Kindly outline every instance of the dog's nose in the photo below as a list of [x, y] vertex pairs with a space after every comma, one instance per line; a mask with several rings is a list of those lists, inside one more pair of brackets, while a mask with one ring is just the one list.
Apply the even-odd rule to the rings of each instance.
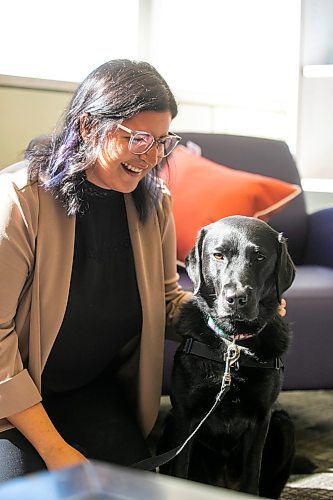
[[228, 286], [225, 291], [225, 298], [228, 304], [232, 306], [241, 307], [246, 305], [248, 301], [248, 296], [245, 290], [243, 289], [229, 288]]

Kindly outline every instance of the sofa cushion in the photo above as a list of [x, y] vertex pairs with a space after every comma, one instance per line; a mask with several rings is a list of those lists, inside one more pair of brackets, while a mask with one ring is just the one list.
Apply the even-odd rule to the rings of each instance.
[[[181, 144], [187, 145], [189, 141], [199, 145], [203, 156], [215, 162], [235, 169], [277, 178], [289, 183], [301, 185], [300, 178], [296, 163], [286, 143], [282, 141], [264, 138], [240, 136], [212, 133], [178, 132], [182, 139]], [[308, 226], [308, 217], [306, 211], [304, 192], [303, 192], [269, 220], [269, 224], [279, 232], [283, 232], [284, 236], [288, 238], [288, 248], [295, 264], [304, 264], [304, 251], [306, 247]]]
[[291, 326], [292, 332], [292, 342], [285, 359], [285, 375], [284, 388], [289, 390], [316, 389], [333, 389], [332, 364], [332, 333], [333, 311], [333, 270], [327, 267], [302, 265], [296, 267], [296, 278], [290, 289], [285, 292], [284, 296], [287, 302], [287, 319]]
[[272, 215], [276, 213], [301, 192], [300, 187], [277, 179], [230, 168], [218, 164], [201, 156], [194, 154], [184, 147], [179, 145], [172, 155], [167, 166], [163, 169], [161, 174], [168, 186], [172, 194], [177, 237], [177, 258], [182, 262], [194, 244], [199, 229], [204, 226], [229, 215], [240, 215], [253, 216], [266, 220]]

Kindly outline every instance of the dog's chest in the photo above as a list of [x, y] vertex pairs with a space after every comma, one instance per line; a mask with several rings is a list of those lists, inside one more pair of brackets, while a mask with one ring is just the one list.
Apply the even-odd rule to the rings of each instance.
[[[258, 369], [239, 366], [239, 368], [230, 368], [231, 384], [222, 400], [214, 411], [214, 418], [227, 422], [229, 418], [233, 418], [237, 415], [246, 416], [251, 419], [260, 417], [268, 411], [277, 397], [280, 390], [280, 379], [279, 372], [275, 370]], [[183, 355], [178, 358], [175, 364], [172, 388], [172, 399], [187, 413], [198, 418], [203, 418], [215, 402], [216, 395], [220, 392], [225, 365], [194, 356]]]

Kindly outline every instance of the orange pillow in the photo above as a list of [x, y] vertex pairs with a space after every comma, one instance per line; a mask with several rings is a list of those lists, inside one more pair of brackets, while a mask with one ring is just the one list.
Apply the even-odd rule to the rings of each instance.
[[183, 146], [178, 146], [169, 159], [169, 166], [163, 168], [161, 175], [171, 192], [172, 196], [177, 239], [177, 258], [182, 262], [195, 243], [198, 231], [204, 226], [229, 215], [240, 215], [253, 216], [265, 220], [283, 207], [301, 192], [301, 188], [297, 185], [287, 183], [277, 179], [230, 168], [220, 165], [201, 156], [195, 155]]

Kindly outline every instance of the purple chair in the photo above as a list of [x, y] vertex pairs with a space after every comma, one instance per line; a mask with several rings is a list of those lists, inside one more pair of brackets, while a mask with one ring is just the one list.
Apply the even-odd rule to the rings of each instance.
[[[285, 372], [284, 389], [289, 390], [320, 389], [333, 389], [333, 370], [332, 366], [333, 342], [333, 207], [321, 210], [311, 214], [307, 214], [303, 192], [278, 213], [269, 220], [269, 224], [288, 238], [289, 251], [296, 265], [296, 278], [292, 286], [285, 294], [287, 302], [287, 319], [291, 323], [293, 334], [292, 344], [285, 359]], [[219, 134], [193, 133], [180, 133], [184, 146], [189, 140], [200, 146], [204, 157], [229, 167], [280, 179], [287, 182], [300, 185], [300, 179], [296, 164], [285, 142], [275, 140]], [[164, 392], [168, 393], [170, 385], [170, 378], [173, 356], [178, 343], [166, 340], [164, 378]], [[191, 284], [185, 270], [179, 268], [180, 282], [184, 289], [191, 289]]]

